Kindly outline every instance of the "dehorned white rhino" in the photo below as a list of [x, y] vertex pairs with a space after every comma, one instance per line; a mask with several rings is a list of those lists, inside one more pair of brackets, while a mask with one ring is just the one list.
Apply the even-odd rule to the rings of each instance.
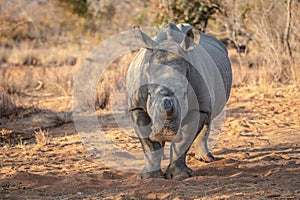
[[[134, 126], [134, 128], [142, 144], [145, 155], [145, 166], [138, 178], [152, 178], [161, 177], [178, 179], [182, 179], [192, 176], [193, 172], [186, 164], [186, 154], [193, 142], [195, 147], [195, 156], [199, 159], [209, 162], [214, 160], [213, 155], [209, 152], [207, 141], [209, 135], [212, 119], [216, 117], [223, 109], [229, 97], [232, 81], [231, 65], [228, 56], [226, 47], [218, 40], [201, 32], [189, 24], [176, 24], [169, 23], [159, 30], [157, 34], [154, 38], [150, 38], [138, 28], [135, 28], [135, 35], [137, 39], [143, 46], [130, 64], [126, 79], [127, 90], [129, 95], [129, 110]], [[170, 149], [170, 163], [164, 175], [161, 169], [161, 162], [165, 142], [171, 142]]]

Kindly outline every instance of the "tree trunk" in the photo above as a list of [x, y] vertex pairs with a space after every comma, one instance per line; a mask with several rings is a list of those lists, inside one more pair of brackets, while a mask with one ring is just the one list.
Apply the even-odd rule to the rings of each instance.
[[289, 57], [290, 61], [293, 61], [293, 57], [292, 52], [289, 41], [290, 32], [291, 18], [292, 13], [291, 8], [292, 0], [287, 0], [287, 10], [286, 25], [284, 35], [284, 43], [287, 53]]

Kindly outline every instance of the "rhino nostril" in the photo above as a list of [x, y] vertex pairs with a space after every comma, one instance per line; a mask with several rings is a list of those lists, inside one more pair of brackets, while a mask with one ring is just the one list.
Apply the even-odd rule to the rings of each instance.
[[164, 99], [163, 104], [162, 102], [162, 107], [167, 110], [168, 108], [169, 110], [172, 106], [172, 101], [168, 99]]

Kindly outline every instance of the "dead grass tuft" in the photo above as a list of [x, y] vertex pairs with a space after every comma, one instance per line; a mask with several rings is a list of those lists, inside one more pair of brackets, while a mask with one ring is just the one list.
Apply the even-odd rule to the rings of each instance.
[[98, 83], [96, 100], [95, 105], [96, 109], [101, 109], [110, 108], [113, 101], [112, 96], [113, 93], [117, 90], [121, 90], [125, 91], [125, 78], [127, 71], [128, 68], [131, 61], [136, 54], [137, 53], [127, 53], [119, 58], [108, 67], [104, 73], [105, 74], [102, 74]]
[[0, 87], [0, 117], [8, 116], [9, 115], [15, 112], [17, 108], [15, 104], [8, 95], [5, 94], [3, 88]]
[[49, 132], [46, 130], [39, 129], [38, 131], [35, 131], [34, 136], [36, 140], [37, 145], [44, 146], [42, 145], [47, 145], [49, 142]]

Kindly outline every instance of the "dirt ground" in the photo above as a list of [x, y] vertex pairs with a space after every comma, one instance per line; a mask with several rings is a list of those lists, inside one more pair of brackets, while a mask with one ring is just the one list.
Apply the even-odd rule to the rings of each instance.
[[[27, 104], [34, 105], [34, 111], [23, 111], [13, 118], [0, 118], [0, 128], [2, 135], [0, 149], [0, 199], [300, 199], [300, 90], [295, 86], [284, 86], [256, 87], [252, 86], [233, 88], [230, 100], [226, 108], [227, 116], [222, 132], [212, 152], [218, 160], [211, 163], [204, 163], [194, 158], [193, 149], [188, 153], [187, 164], [195, 171], [195, 176], [182, 181], [161, 179], [136, 180], [137, 174], [119, 171], [110, 168], [98, 160], [86, 150], [77, 133], [72, 121], [64, 114], [65, 120], [60, 119], [60, 123], [49, 120], [49, 115], [54, 115], [62, 111], [67, 112], [71, 110], [71, 97], [53, 98], [20, 99], [21, 104]], [[106, 119], [106, 134], [121, 147], [137, 150], [141, 149], [136, 137], [129, 137], [113, 123], [113, 118], [110, 111], [102, 111], [97, 113], [98, 117]], [[41, 141], [37, 141], [33, 133], [40, 127], [47, 131]]]

